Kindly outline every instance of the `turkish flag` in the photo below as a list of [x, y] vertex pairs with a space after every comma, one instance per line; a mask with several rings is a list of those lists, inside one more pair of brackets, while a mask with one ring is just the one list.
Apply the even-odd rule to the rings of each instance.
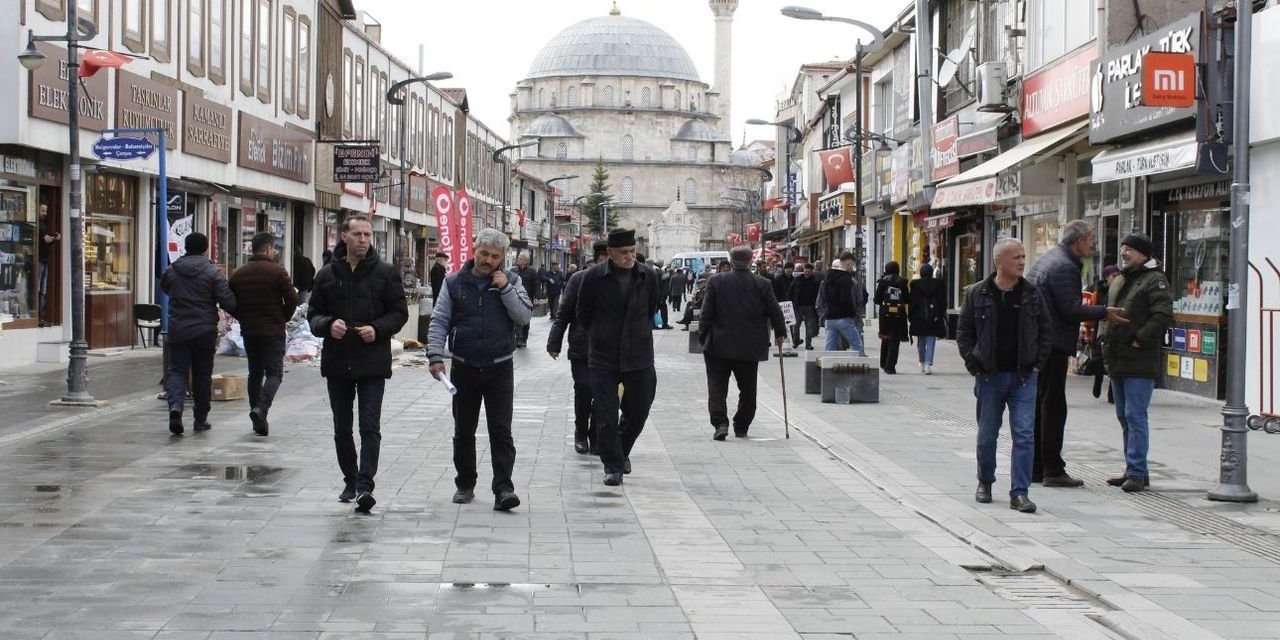
[[828, 187], [836, 187], [841, 184], [855, 180], [850, 152], [851, 146], [846, 146], [818, 152]]
[[131, 56], [107, 50], [88, 50], [84, 55], [80, 63], [77, 75], [82, 78], [92, 77], [101, 68], [105, 67], [118, 69], [134, 60]]
[[757, 223], [752, 223], [746, 226], [746, 238], [748, 242], [754, 243], [760, 241], [761, 231], [761, 226]]
[[769, 211], [778, 208], [783, 208], [787, 205], [784, 200], [780, 198], [769, 198], [763, 203], [762, 210]]
[[517, 209], [516, 211], [518, 227], [523, 228], [525, 225], [525, 219], [526, 215], [524, 209]]

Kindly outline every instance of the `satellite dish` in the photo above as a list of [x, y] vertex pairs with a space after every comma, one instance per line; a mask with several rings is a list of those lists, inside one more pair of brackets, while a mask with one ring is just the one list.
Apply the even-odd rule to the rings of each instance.
[[939, 86], [946, 87], [954, 80], [960, 64], [964, 61], [966, 56], [970, 53], [975, 35], [975, 30], [972, 26], [967, 29], [958, 46], [947, 54], [940, 66], [938, 76]]

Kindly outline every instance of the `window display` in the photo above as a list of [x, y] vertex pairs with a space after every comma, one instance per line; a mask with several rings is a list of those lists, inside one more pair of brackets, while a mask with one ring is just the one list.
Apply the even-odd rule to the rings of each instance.
[[1174, 313], [1218, 316], [1224, 312], [1224, 303], [1229, 270], [1229, 256], [1230, 238], [1226, 211], [1218, 208], [1204, 210], [1184, 211], [1177, 214], [1178, 226], [1178, 243], [1174, 249], [1171, 284], [1175, 292]]
[[1028, 269], [1042, 256], [1049, 252], [1058, 244], [1061, 232], [1058, 214], [1056, 211], [1027, 217], [1023, 219], [1024, 243], [1026, 254], [1026, 263]]
[[10, 315], [15, 319], [34, 318], [36, 313], [36, 296], [37, 290], [35, 264], [36, 227], [33, 209], [28, 205], [31, 201], [27, 190], [5, 189], [0, 191], [0, 314]]
[[132, 287], [132, 256], [133, 220], [129, 217], [100, 214], [92, 214], [86, 218], [85, 249], [85, 282], [89, 293], [106, 293], [129, 292]]

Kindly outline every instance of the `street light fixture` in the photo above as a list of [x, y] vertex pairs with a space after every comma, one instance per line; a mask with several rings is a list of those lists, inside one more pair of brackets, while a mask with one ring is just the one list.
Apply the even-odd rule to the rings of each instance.
[[87, 342], [85, 337], [84, 222], [82, 215], [82, 174], [80, 161], [79, 92], [79, 59], [77, 50], [81, 41], [92, 40], [97, 34], [96, 26], [90, 21], [77, 21], [78, 2], [66, 2], [66, 34], [59, 36], [38, 36], [28, 30], [28, 47], [17, 57], [21, 65], [29, 71], [36, 71], [47, 58], [35, 46], [35, 42], [65, 42], [67, 46], [67, 61], [66, 66], [69, 144], [68, 151], [70, 192], [68, 197], [71, 253], [71, 297], [72, 339], [70, 343], [66, 393], [56, 404], [76, 406], [95, 406], [99, 404], [87, 390]]
[[406, 174], [408, 167], [408, 163], [405, 153], [405, 144], [406, 114], [404, 88], [410, 84], [420, 82], [425, 83], [452, 78], [452, 72], [437, 72], [424, 76], [414, 77], [399, 81], [390, 86], [386, 94], [386, 100], [390, 104], [398, 107], [399, 115], [398, 140], [400, 169], [399, 225], [400, 247], [401, 257], [407, 251], [405, 219], [405, 211], [407, 204], [407, 183]]
[[[746, 120], [746, 124], [773, 126], [786, 131], [787, 139], [784, 149], [784, 154], [782, 176], [784, 183], [780, 191], [786, 193], [786, 215], [785, 234], [788, 245], [787, 252], [789, 262], [792, 250], [790, 246], [792, 230], [794, 226], [793, 211], [793, 198], [791, 182], [791, 164], [794, 148], [801, 141], [802, 133], [791, 122], [783, 121], [771, 121], [755, 118]], [[783, 10], [785, 14], [788, 9], [803, 9], [795, 7], [789, 7]], [[772, 181], [772, 176], [768, 179]]]
[[504, 152], [513, 149], [535, 145], [539, 143], [540, 139], [536, 136], [524, 142], [514, 144], [506, 145], [495, 150], [492, 155], [493, 162], [502, 164], [504, 169], [504, 176], [502, 184], [502, 226], [505, 231], [508, 221], [508, 190], [510, 182], [509, 166], [506, 160], [503, 156]]

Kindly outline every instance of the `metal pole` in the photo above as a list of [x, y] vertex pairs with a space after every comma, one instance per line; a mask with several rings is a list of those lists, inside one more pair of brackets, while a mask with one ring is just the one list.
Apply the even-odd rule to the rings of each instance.
[[934, 189], [932, 178], [932, 160], [931, 156], [933, 115], [933, 81], [931, 76], [934, 57], [932, 49], [932, 32], [931, 15], [929, 11], [929, 0], [915, 0], [916, 26], [916, 43], [918, 99], [920, 114], [920, 136], [923, 152], [922, 166], [924, 190], [924, 196], [927, 203], [931, 203]]
[[77, 2], [67, 2], [67, 74], [68, 88], [69, 170], [70, 184], [69, 205], [71, 257], [71, 286], [72, 340], [70, 344], [67, 383], [69, 388], [60, 401], [64, 404], [97, 404], [87, 388], [87, 342], [85, 336], [85, 287], [84, 220], [82, 214], [82, 180], [80, 159], [79, 130], [78, 52], [76, 46], [78, 35], [76, 31], [76, 16]]
[[[407, 161], [405, 155], [405, 130], [406, 124], [405, 119], [406, 105], [403, 99], [399, 107], [399, 128], [398, 135], [400, 168], [399, 203], [399, 234], [400, 238], [398, 250], [401, 254], [401, 260], [405, 257], [403, 252], [407, 250], [405, 222], [405, 209], [407, 202], [407, 192], [406, 171]], [[395, 265], [399, 268], [403, 265]]]
[[502, 214], [501, 227], [505, 233], [507, 226], [508, 214], [507, 210], [508, 206], [507, 200], [508, 196], [508, 190], [510, 179], [509, 167], [505, 158], [500, 158], [499, 161], [503, 166], [502, 201]]
[[[159, 170], [158, 201], [156, 216], [157, 223], [158, 253], [155, 263], [160, 270], [155, 281], [159, 282], [168, 263], [168, 201], [167, 178], [166, 143], [165, 132], [163, 128], [157, 129], [159, 144]], [[161, 307], [161, 332], [167, 341], [169, 297], [161, 288], [157, 286], [156, 295], [157, 302]]]
[[1238, 2], [1235, 29], [1234, 80], [1234, 137], [1236, 150], [1233, 183], [1231, 187], [1231, 282], [1227, 302], [1229, 328], [1227, 361], [1226, 402], [1222, 410], [1223, 420], [1220, 459], [1220, 484], [1206, 495], [1211, 500], [1238, 502], [1256, 502], [1259, 496], [1247, 486], [1247, 420], [1249, 413], [1245, 398], [1246, 384], [1248, 281], [1250, 194], [1249, 172], [1250, 166], [1250, 80], [1252, 7], [1250, 2]]
[[865, 286], [866, 280], [864, 272], [865, 268], [863, 237], [864, 212], [862, 175], [863, 113], [863, 47], [860, 41], [856, 47], [855, 66], [855, 94], [856, 110], [854, 150], [855, 194], [856, 219], [855, 240], [856, 274], [862, 276], [861, 283]]

